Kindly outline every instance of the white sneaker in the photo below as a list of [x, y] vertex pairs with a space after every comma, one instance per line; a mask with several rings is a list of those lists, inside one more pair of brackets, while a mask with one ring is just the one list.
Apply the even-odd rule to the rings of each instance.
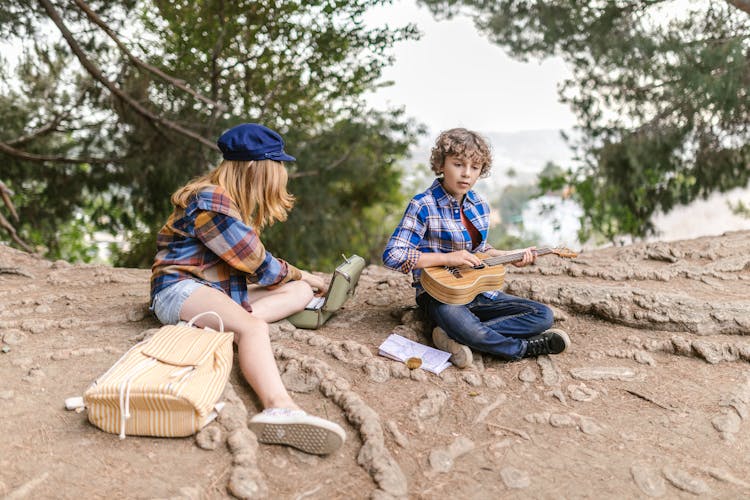
[[452, 354], [450, 361], [452, 363], [457, 367], [462, 369], [471, 365], [473, 361], [473, 356], [471, 350], [468, 346], [461, 344], [450, 338], [444, 330], [439, 327], [435, 327], [432, 332], [432, 336], [433, 342], [438, 349], [448, 352]]
[[309, 415], [301, 410], [294, 410], [283, 408], [270, 408], [253, 416], [250, 421], [249, 427], [256, 435], [259, 442], [269, 444], [280, 444], [294, 447], [307, 453], [322, 455], [331, 453], [339, 448], [345, 440], [345, 431], [337, 424], [321, 418]]

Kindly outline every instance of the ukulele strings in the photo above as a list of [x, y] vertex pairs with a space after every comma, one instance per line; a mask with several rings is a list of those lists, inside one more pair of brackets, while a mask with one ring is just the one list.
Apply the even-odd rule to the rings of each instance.
[[[482, 263], [487, 265], [491, 267], [496, 265], [501, 264], [517, 261], [522, 259], [524, 252], [517, 252], [519, 253], [510, 254], [501, 256], [489, 257], [485, 259], [480, 259]], [[535, 251], [536, 256], [540, 256], [545, 255], [552, 252], [552, 250], [548, 248], [543, 248]], [[458, 269], [474, 269], [474, 266], [462, 266]]]

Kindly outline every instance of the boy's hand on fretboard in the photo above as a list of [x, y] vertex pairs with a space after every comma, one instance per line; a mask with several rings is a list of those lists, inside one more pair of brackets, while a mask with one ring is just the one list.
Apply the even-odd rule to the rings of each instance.
[[514, 266], [519, 267], [523, 267], [534, 264], [537, 255], [535, 246], [534, 246], [521, 250], [517, 252], [522, 253], [522, 258], [518, 261], [513, 263]]

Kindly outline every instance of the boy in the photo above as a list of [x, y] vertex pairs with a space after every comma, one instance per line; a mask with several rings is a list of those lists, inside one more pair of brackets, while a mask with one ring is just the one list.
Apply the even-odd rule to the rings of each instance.
[[[466, 305], [451, 305], [442, 303], [428, 295], [420, 285], [421, 269], [434, 266], [476, 266], [482, 261], [474, 254], [479, 251], [494, 257], [511, 253], [494, 249], [486, 242], [489, 223], [489, 205], [471, 189], [479, 178], [487, 176], [491, 167], [491, 153], [485, 140], [474, 132], [459, 127], [441, 133], [432, 149], [430, 161], [432, 169], [438, 177], [428, 189], [412, 198], [384, 251], [383, 260], [386, 267], [413, 275], [417, 304], [436, 325], [432, 332], [433, 343], [440, 349], [452, 353], [451, 360], [460, 369], [472, 364], [471, 348], [509, 360], [563, 352], [571, 343], [566, 333], [558, 329], [550, 329], [553, 322], [553, 312], [545, 305], [498, 291], [483, 292]], [[536, 256], [534, 246], [523, 250], [523, 259], [515, 264], [519, 268], [533, 263]]]

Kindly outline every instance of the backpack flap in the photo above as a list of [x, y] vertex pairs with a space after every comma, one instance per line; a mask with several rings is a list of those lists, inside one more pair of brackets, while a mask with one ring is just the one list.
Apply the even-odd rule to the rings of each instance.
[[163, 327], [151, 338], [143, 349], [142, 354], [174, 366], [199, 366], [212, 359], [217, 349], [224, 343], [231, 342], [234, 334], [230, 332], [222, 332], [208, 331], [198, 328], [181, 325], [169, 325]]
[[336, 268], [328, 292], [326, 301], [322, 308], [323, 311], [329, 312], [333, 312], [339, 309], [350, 296], [354, 294], [361, 272], [364, 268], [365, 262], [363, 258], [357, 255], [353, 255]]

